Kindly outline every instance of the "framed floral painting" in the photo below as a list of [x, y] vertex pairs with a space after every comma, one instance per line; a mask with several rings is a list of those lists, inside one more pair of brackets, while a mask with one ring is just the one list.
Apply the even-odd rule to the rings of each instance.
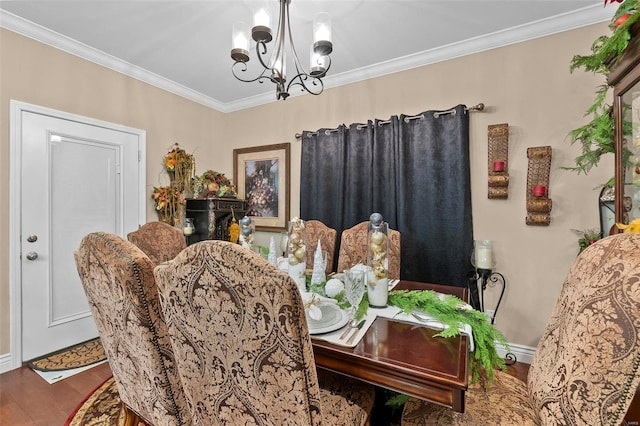
[[238, 197], [247, 200], [247, 216], [251, 216], [255, 222], [256, 229], [265, 231], [286, 230], [289, 221], [290, 187], [289, 169], [290, 165], [290, 143], [284, 143], [246, 148], [234, 149], [234, 181], [237, 187]]

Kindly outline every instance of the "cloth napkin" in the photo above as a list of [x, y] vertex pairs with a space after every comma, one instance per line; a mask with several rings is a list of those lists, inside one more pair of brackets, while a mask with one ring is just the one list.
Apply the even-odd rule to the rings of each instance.
[[[364, 325], [359, 329], [354, 339], [352, 339], [350, 344], [346, 343], [352, 332], [347, 334], [346, 339], [340, 339], [340, 336], [345, 332], [345, 327], [349, 327], [349, 325], [332, 332], [310, 336], [314, 339], [326, 341], [339, 346], [348, 347], [355, 347], [366, 333], [368, 329], [372, 324], [377, 316], [376, 310], [369, 308], [367, 312]], [[306, 292], [301, 294], [304, 302], [311, 300], [314, 294]], [[330, 301], [334, 303], [338, 302], [334, 299], [316, 295], [317, 298], [322, 301]], [[400, 280], [389, 280], [389, 290], [391, 290]]]
[[348, 325], [332, 332], [323, 334], [311, 335], [312, 340], [313, 339], [325, 341], [339, 346], [348, 347], [355, 347], [366, 333], [368, 329], [373, 323], [377, 316], [375, 312], [369, 308], [366, 317], [364, 318], [365, 322], [362, 327], [358, 330], [356, 337], [352, 340], [350, 344], [347, 344], [347, 341], [354, 329], [352, 329], [345, 339], [340, 339], [340, 337], [343, 333]]
[[[448, 326], [428, 315], [427, 313], [421, 312], [416, 313], [422, 320], [416, 318], [410, 314], [406, 314], [399, 308], [395, 306], [388, 306], [384, 308], [375, 309], [375, 313], [378, 316], [390, 319], [413, 323], [435, 329], [442, 330], [448, 327]], [[467, 324], [461, 324], [459, 328], [460, 332], [461, 333], [469, 336], [469, 349], [472, 353], [475, 347], [471, 325]], [[371, 311], [372, 309], [367, 310]]]

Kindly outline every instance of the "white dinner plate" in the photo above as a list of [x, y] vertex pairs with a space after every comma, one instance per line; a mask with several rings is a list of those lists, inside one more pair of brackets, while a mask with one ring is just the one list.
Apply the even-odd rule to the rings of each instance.
[[310, 334], [321, 334], [330, 332], [341, 328], [349, 322], [349, 317], [346, 311], [340, 309], [338, 304], [322, 302], [317, 305], [322, 312], [322, 318], [319, 320], [315, 320], [309, 317], [308, 313], [306, 313], [306, 317], [309, 331]]

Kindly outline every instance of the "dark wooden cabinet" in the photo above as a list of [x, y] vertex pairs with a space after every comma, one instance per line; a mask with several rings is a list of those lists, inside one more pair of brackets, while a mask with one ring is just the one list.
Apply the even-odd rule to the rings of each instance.
[[615, 222], [620, 223], [628, 223], [640, 217], [640, 30], [637, 26], [632, 29], [632, 37], [623, 55], [609, 73], [608, 82], [614, 89], [615, 151]]
[[[614, 193], [615, 211], [615, 223], [628, 223], [640, 217], [640, 28], [636, 24], [632, 31], [632, 37], [623, 55], [611, 71], [608, 77], [608, 82], [614, 89], [615, 151], [615, 189]], [[640, 424], [640, 388], [637, 388], [634, 398], [622, 424], [631, 426]]]
[[187, 237], [187, 244], [192, 244], [204, 240], [213, 239], [229, 241], [229, 226], [233, 217], [239, 222], [241, 218], [245, 215], [247, 205], [246, 200], [230, 198], [208, 198], [206, 199], [186, 199], [186, 217], [193, 219], [195, 230], [193, 234]]

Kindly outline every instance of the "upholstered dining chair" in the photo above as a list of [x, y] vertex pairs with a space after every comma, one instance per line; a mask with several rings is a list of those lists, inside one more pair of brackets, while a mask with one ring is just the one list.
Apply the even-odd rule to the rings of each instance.
[[[341, 242], [339, 251], [337, 271], [340, 272], [353, 266], [359, 263], [366, 264], [368, 242], [367, 241], [369, 221], [365, 221], [343, 231], [341, 238]], [[401, 251], [401, 235], [399, 231], [390, 229], [388, 231], [389, 244], [388, 246], [389, 272], [389, 278], [396, 279], [400, 279]]]
[[174, 363], [174, 359], [166, 325], [161, 312], [153, 271], [154, 265], [148, 257], [134, 245], [118, 236], [101, 232], [85, 235], [75, 253], [76, 265], [121, 399], [125, 406], [126, 425], [137, 426], [139, 417], [150, 425], [175, 425], [190, 424], [185, 421], [186, 404]]
[[478, 385], [471, 386], [466, 394], [466, 408], [464, 414], [456, 413], [446, 408], [411, 398], [404, 407], [402, 425], [527, 425], [621, 425], [640, 382], [640, 234], [626, 233], [608, 237], [597, 242], [582, 252], [573, 265], [565, 281], [549, 322], [539, 342], [528, 374], [527, 383], [498, 370], [494, 381], [486, 392]]
[[162, 308], [167, 322], [179, 372], [193, 423], [205, 425], [364, 425], [373, 406], [375, 392], [371, 386], [345, 377], [334, 381], [335, 387], [322, 387], [323, 382], [332, 383], [331, 374], [317, 373], [303, 304], [295, 282], [287, 275], [255, 253], [227, 241], [209, 240], [188, 247], [173, 260], [157, 266], [154, 271], [158, 283]]
[[320, 241], [322, 250], [326, 255], [326, 262], [325, 273], [327, 274], [332, 273], [337, 233], [335, 229], [329, 227], [322, 222], [317, 220], [309, 220], [305, 222], [306, 240], [306, 245], [307, 249], [306, 256], [306, 268], [309, 270], [313, 270], [314, 258], [317, 246], [317, 242]]
[[158, 221], [144, 223], [138, 230], [131, 232], [127, 235], [127, 239], [143, 251], [151, 260], [156, 265], [165, 261], [173, 259], [178, 253], [186, 247], [186, 240], [181, 230], [166, 223]]

